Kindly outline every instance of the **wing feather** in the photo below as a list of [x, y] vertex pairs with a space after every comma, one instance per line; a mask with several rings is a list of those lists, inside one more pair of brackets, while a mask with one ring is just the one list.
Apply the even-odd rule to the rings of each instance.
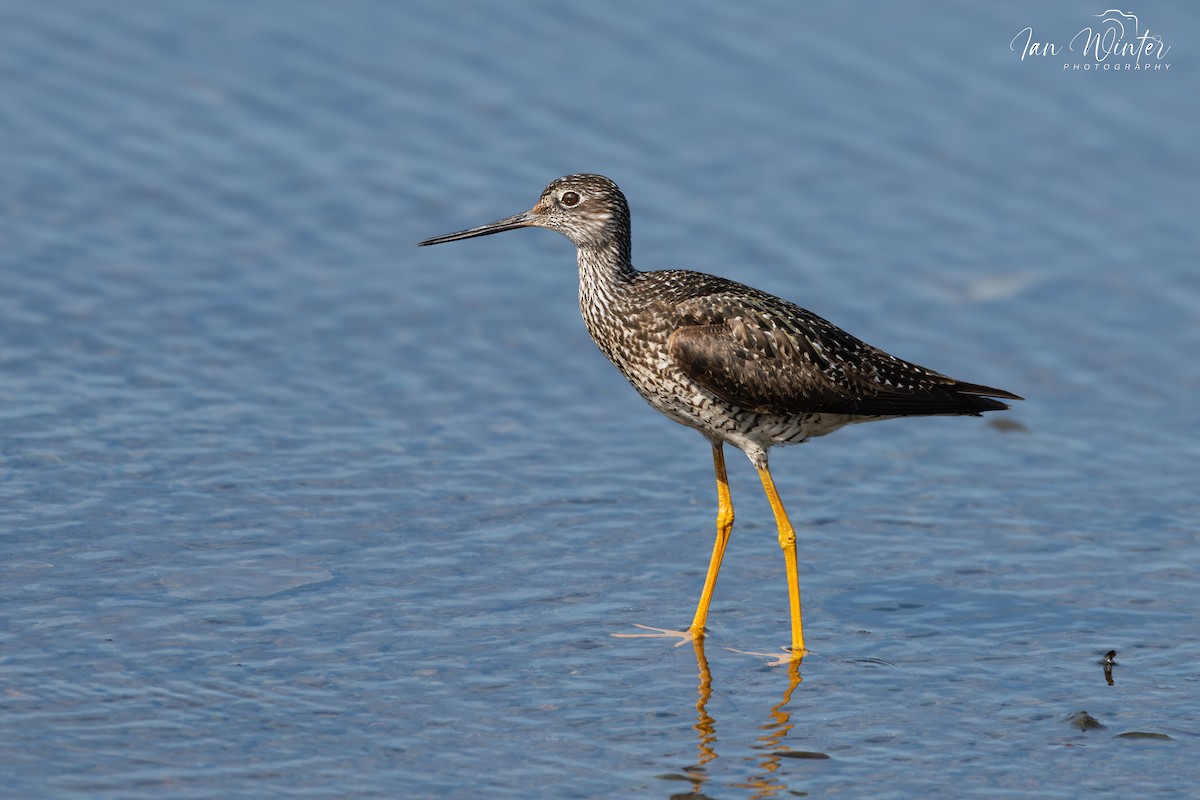
[[880, 416], [971, 414], [1008, 407], [992, 397], [1019, 399], [1016, 395], [989, 387], [961, 382], [894, 357], [851, 336], [825, 320], [793, 304], [759, 292], [694, 297], [680, 303], [683, 322], [670, 336], [667, 349], [681, 370], [706, 389], [727, 402], [762, 414], [828, 413]]

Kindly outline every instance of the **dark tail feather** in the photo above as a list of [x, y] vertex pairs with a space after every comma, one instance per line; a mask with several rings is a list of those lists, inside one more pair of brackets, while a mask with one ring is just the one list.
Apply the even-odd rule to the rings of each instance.
[[987, 411], [1004, 410], [1010, 408], [1008, 404], [994, 398], [1003, 398], [1011, 400], [1022, 400], [1025, 399], [1011, 392], [981, 385], [966, 383], [956, 383], [953, 387], [954, 391], [966, 401], [967, 407], [977, 414]]

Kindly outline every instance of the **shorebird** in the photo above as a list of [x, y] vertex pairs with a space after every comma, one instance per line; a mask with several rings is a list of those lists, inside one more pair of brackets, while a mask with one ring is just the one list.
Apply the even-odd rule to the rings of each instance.
[[702, 640], [713, 592], [734, 519], [723, 452], [726, 442], [744, 452], [756, 469], [772, 509], [785, 558], [791, 628], [790, 659], [799, 660], [805, 653], [795, 534], [768, 467], [768, 450], [773, 446], [799, 443], [854, 423], [911, 416], [972, 415], [1009, 408], [997, 398], [1023, 399], [1008, 391], [957, 380], [893, 356], [858, 339], [824, 319], [792, 303], [740, 283], [705, 273], [682, 270], [639, 271], [632, 264], [630, 215], [626, 199], [614, 182], [598, 174], [577, 174], [558, 178], [547, 186], [532, 209], [498, 221], [420, 242], [425, 246], [537, 226], [562, 233], [576, 246], [579, 275], [579, 302], [585, 326], [597, 346], [650, 405], [677, 422], [699, 431], [711, 444], [717, 487], [717, 535], [697, 609], [686, 631], [651, 630], [658, 633], [633, 635], [677, 635], [683, 641]]

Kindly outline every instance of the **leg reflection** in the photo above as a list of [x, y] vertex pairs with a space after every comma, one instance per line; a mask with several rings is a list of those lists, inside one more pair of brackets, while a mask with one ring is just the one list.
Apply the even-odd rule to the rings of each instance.
[[[757, 766], [757, 772], [746, 782], [732, 784], [735, 788], [752, 790], [750, 796], [756, 800], [786, 795], [793, 790], [785, 781], [789, 770], [779, 771], [788, 759], [824, 759], [829, 757], [824, 753], [795, 749], [788, 746], [787, 739], [796, 726], [791, 721], [790, 703], [795, 691], [802, 681], [799, 660], [787, 659], [788, 681], [781, 700], [770, 708], [769, 720], [760, 726], [761, 733], [750, 747], [758, 754], [746, 757]], [[697, 637], [692, 640], [697, 666], [698, 678], [695, 722], [692, 727], [697, 736], [697, 755], [694, 763], [667, 777], [691, 782], [690, 794], [672, 794], [671, 797], [704, 798], [704, 786], [713, 778], [709, 766], [718, 756], [716, 722], [707, 709], [713, 693], [713, 681], [702, 638]]]
[[699, 679], [697, 704], [696, 702], [697, 721], [694, 727], [699, 737], [697, 766], [701, 767], [716, 758], [715, 744], [717, 739], [715, 728], [715, 721], [707, 711], [707, 705], [712, 693], [712, 680], [702, 638], [694, 638], [692, 641], [697, 661]]
[[707, 706], [712, 694], [712, 679], [704, 648], [703, 637], [694, 637], [692, 641], [697, 663], [698, 677], [698, 698], [695, 706], [697, 715], [696, 723], [692, 726], [697, 735], [697, 747], [698, 753], [696, 763], [682, 768], [683, 777], [691, 783], [691, 793], [687, 795], [672, 795], [672, 797], [687, 797], [702, 798], [706, 797], [701, 790], [703, 786], [710, 778], [705, 765], [717, 758], [715, 746], [717, 739], [715, 721], [708, 712]]
[[784, 740], [795, 726], [790, 720], [791, 713], [788, 709], [793, 693], [802, 681], [799, 660], [788, 660], [788, 670], [789, 682], [781, 700], [770, 711], [771, 720], [759, 727], [765, 733], [757, 737], [754, 749], [766, 752], [761, 756], [750, 757], [757, 761], [761, 772], [739, 787], [756, 790], [751, 797], [756, 800], [773, 797], [790, 789], [777, 773], [784, 757], [793, 757], [800, 752], [784, 747]]

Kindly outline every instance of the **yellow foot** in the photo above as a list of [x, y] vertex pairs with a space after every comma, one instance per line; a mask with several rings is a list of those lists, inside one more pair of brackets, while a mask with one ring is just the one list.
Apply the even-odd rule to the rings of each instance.
[[614, 633], [609, 635], [618, 638], [677, 638], [680, 640], [675, 643], [674, 647], [678, 647], [692, 641], [696, 638], [694, 634], [690, 629], [682, 631], [676, 630], [656, 628], [635, 623], [635, 627], [652, 632], [648, 633]]
[[725, 648], [731, 652], [759, 657], [773, 659], [766, 665], [770, 667], [779, 666], [787, 666], [801, 661], [803, 657], [810, 652], [806, 650], [798, 650], [786, 649], [780, 652], [772, 653], [747, 651], [730, 648]]

